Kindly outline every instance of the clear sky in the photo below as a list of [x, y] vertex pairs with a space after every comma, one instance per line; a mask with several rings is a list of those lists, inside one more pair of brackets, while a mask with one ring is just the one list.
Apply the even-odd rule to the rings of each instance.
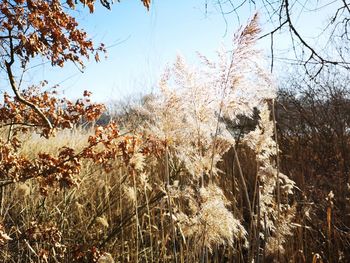
[[53, 70], [48, 66], [38, 69], [36, 76], [41, 74], [41, 78], [49, 78], [59, 82], [63, 81], [61, 85], [67, 96], [77, 96], [85, 89], [92, 91], [96, 100], [120, 99], [130, 94], [150, 92], [155, 86], [166, 63], [171, 63], [178, 53], [190, 58], [195, 56], [196, 50], [206, 54], [214, 53], [222, 41], [230, 41], [234, 28], [229, 28], [230, 33], [225, 36], [225, 22], [219, 13], [206, 14], [204, 1], [194, 0], [173, 1], [169, 0], [154, 0], [149, 13], [143, 6], [140, 0], [127, 0], [113, 4], [111, 12], [98, 5], [95, 13], [91, 15], [86, 12], [79, 14], [81, 24], [93, 38], [96, 43], [102, 42], [109, 46], [107, 59], [101, 59], [101, 63], [87, 62], [83, 75], [73, 66], [68, 66], [62, 70]]
[[[197, 51], [212, 57], [223, 42], [228, 47], [233, 34], [238, 28], [240, 23], [244, 24], [256, 9], [248, 7], [239, 11], [240, 22], [235, 14], [227, 16], [227, 25], [219, 11], [212, 6], [208, 6], [207, 13], [205, 7], [205, 0], [153, 0], [151, 8], [148, 13], [139, 0], [125, 0], [113, 5], [111, 11], [106, 10], [97, 3], [95, 14], [89, 14], [88, 10], [76, 11], [79, 21], [96, 43], [102, 42], [109, 46], [107, 60], [102, 58], [100, 63], [96, 63], [92, 60], [86, 63], [86, 68], [82, 74], [74, 65], [68, 65], [63, 69], [53, 69], [48, 65], [36, 68], [29, 73], [29, 82], [45, 79], [52, 85], [59, 83], [64, 94], [69, 97], [75, 98], [80, 96], [85, 89], [93, 92], [95, 100], [100, 101], [118, 100], [133, 94], [151, 92], [156, 86], [157, 82], [166, 63], [170, 63], [174, 61], [176, 54], [182, 54], [190, 61], [194, 59]], [[320, 18], [308, 18], [298, 21], [302, 23], [307, 22], [308, 26], [317, 26]], [[278, 41], [281, 48], [286, 44], [283, 34]], [[267, 38], [260, 43], [261, 47], [268, 50]], [[268, 32], [272, 25], [262, 24], [264, 31]], [[303, 27], [305, 32], [310, 31], [309, 27]], [[264, 10], [259, 10], [263, 16]]]

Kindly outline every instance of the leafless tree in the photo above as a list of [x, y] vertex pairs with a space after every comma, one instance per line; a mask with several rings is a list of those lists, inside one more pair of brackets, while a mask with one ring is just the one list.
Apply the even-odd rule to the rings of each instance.
[[[248, 10], [259, 10], [262, 18], [262, 22], [268, 30], [261, 38], [270, 38], [271, 66], [272, 71], [275, 61], [281, 61], [304, 66], [307, 74], [312, 77], [316, 76], [326, 67], [333, 65], [350, 70], [349, 48], [350, 32], [350, 0], [283, 0], [279, 1], [273, 0], [218, 0], [210, 1], [206, 0], [205, 5], [207, 9], [209, 4], [213, 3], [221, 13], [226, 22], [229, 17], [235, 15], [239, 20], [242, 16], [242, 14]], [[292, 57], [284, 55], [280, 56], [281, 53], [277, 53], [278, 35], [282, 32], [287, 34], [283, 36], [288, 36], [289, 50], [288, 54], [293, 54]], [[305, 29], [313, 33], [313, 37], [311, 40], [305, 33]], [[317, 26], [311, 25], [317, 21]]]

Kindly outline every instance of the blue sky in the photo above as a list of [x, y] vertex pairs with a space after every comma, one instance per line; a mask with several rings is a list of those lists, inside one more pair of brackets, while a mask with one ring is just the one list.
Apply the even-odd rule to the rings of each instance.
[[[180, 1], [164, 0], [153, 0], [151, 9], [148, 13], [139, 0], [125, 0], [113, 5], [111, 12], [97, 4], [95, 13], [91, 15], [87, 10], [75, 11], [81, 26], [86, 30], [96, 43], [102, 42], [109, 46], [107, 59], [101, 59], [101, 63], [87, 62], [83, 74], [73, 65], [67, 65], [64, 69], [52, 68], [48, 65], [36, 68], [29, 73], [27, 80], [30, 82], [45, 79], [52, 85], [60, 83], [60, 90], [67, 96], [73, 98], [79, 97], [85, 89], [93, 92], [93, 98], [98, 101], [119, 100], [131, 95], [151, 92], [155, 87], [165, 65], [174, 61], [177, 54], [181, 54], [191, 61], [195, 59], [197, 51], [212, 57], [223, 42], [228, 47], [233, 35], [240, 23], [244, 24], [256, 10], [247, 6], [239, 12], [240, 22], [234, 14], [227, 16], [227, 27], [222, 16], [214, 6], [209, 6], [205, 13], [205, 0], [184, 0]], [[298, 19], [295, 23], [308, 24], [301, 29], [306, 35], [320, 24], [320, 18], [307, 17]], [[286, 34], [281, 34], [278, 39], [279, 48], [287, 47]], [[268, 50], [268, 38], [260, 42], [261, 48]], [[262, 23], [263, 30], [268, 32], [272, 25]], [[263, 8], [259, 13], [265, 14]]]
[[[199, 0], [174, 1], [168, 0], [154, 0], [148, 13], [139, 0], [126, 0], [113, 4], [111, 12], [98, 5], [94, 14], [90, 14], [85, 10], [77, 12], [78, 20], [81, 26], [86, 30], [96, 43], [102, 42], [109, 46], [107, 59], [101, 59], [101, 63], [87, 62], [85, 72], [81, 73], [72, 65], [67, 65], [64, 69], [52, 68], [48, 65], [36, 68], [30, 72], [29, 82], [36, 80], [47, 79], [51, 85], [59, 83], [64, 94], [69, 97], [78, 97], [85, 89], [93, 92], [93, 99], [100, 101], [117, 100], [135, 94], [151, 92], [155, 87], [165, 65], [174, 61], [177, 54], [181, 54], [190, 60], [194, 60], [198, 51], [209, 56], [213, 54], [220, 46], [222, 42], [230, 43], [233, 33], [238, 27], [237, 20], [230, 24], [227, 34], [225, 35], [226, 30], [225, 21], [219, 13], [212, 9], [205, 12], [205, 1]], [[249, 15], [244, 19], [247, 21]]]

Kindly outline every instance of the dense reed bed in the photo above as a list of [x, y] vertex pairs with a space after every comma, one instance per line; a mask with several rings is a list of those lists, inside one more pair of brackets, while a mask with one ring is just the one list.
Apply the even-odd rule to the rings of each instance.
[[[57, 133], [56, 137], [47, 140], [31, 133], [21, 134], [22, 145], [16, 152], [35, 162], [38, 154], [47, 153], [60, 156], [64, 146], [85, 154], [73, 185], [63, 183], [50, 185], [44, 175], [31, 178], [22, 177], [1, 187], [0, 236], [0, 262], [299, 262], [347, 262], [349, 258], [349, 224], [340, 217], [346, 206], [346, 188], [340, 190], [344, 197], [341, 201], [333, 184], [320, 188], [316, 199], [312, 181], [303, 169], [317, 169], [307, 161], [317, 156], [310, 145], [303, 145], [304, 134], [287, 132], [284, 124], [290, 118], [279, 105], [292, 106], [293, 95], [277, 98], [277, 90], [271, 77], [264, 69], [259, 51], [255, 46], [259, 31], [256, 16], [237, 33], [231, 49], [219, 51], [215, 62], [200, 54], [201, 64], [197, 67], [188, 66], [182, 57], [178, 57], [175, 63], [167, 68], [159, 84], [160, 92], [145, 99], [141, 105], [130, 107], [128, 116], [118, 116], [120, 125], [116, 133], [114, 124], [105, 127], [75, 128]], [[9, 127], [0, 129], [4, 139], [9, 136]], [[318, 169], [321, 178], [324, 170]], [[336, 163], [334, 173], [339, 168]]]

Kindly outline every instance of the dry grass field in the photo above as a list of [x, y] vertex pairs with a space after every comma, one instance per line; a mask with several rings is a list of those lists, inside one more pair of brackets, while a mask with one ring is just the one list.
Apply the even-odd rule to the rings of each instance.
[[[44, 163], [58, 170], [35, 173], [28, 168], [5, 184], [1, 184], [0, 229], [0, 261], [5, 263], [20, 262], [203, 262], [350, 262], [349, 198], [347, 163], [348, 139], [344, 133], [321, 133], [328, 124], [307, 122], [314, 111], [289, 96], [279, 97], [270, 76], [259, 63], [259, 51], [254, 47], [259, 31], [256, 18], [236, 34], [232, 51], [221, 51], [215, 63], [201, 55], [201, 67], [188, 66], [181, 56], [164, 73], [158, 93], [145, 99], [141, 105], [129, 108], [129, 116], [114, 116], [124, 121], [116, 133], [113, 126], [93, 126], [83, 129], [80, 125], [60, 131], [48, 140], [29, 130], [24, 133], [19, 132], [15, 135], [22, 143], [8, 159], [22, 156], [35, 165]], [[1, 128], [1, 156], [7, 154], [12, 125]], [[6, 170], [9, 163], [1, 162], [1, 171], [14, 171], [16, 167]], [[331, 147], [322, 148], [326, 139], [333, 142]], [[8, 178], [1, 172], [1, 181]], [[75, 155], [66, 153], [74, 148]]]

